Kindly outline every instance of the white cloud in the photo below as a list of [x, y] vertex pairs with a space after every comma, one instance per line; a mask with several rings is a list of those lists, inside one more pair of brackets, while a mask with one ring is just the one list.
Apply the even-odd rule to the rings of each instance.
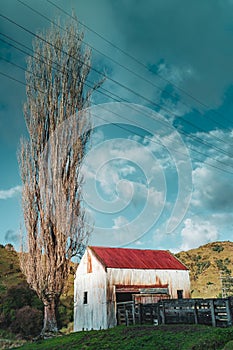
[[[84, 166], [86, 183], [84, 187], [84, 196], [87, 203], [95, 212], [97, 218], [99, 212], [105, 224], [101, 224], [101, 220], [96, 220], [95, 232], [100, 232], [99, 236], [104, 237], [102, 228], [108, 228], [112, 232], [111, 241], [122, 239], [121, 244], [125, 237], [132, 240], [138, 238], [150, 230], [158, 221], [168, 202], [172, 203], [169, 212], [173, 219], [168, 222], [173, 228], [184, 216], [184, 208], [188, 207], [187, 193], [190, 193], [191, 169], [184, 168], [189, 155], [173, 153], [173, 141], [177, 143], [176, 150], [180, 148], [184, 151], [185, 146], [180, 140], [176, 131], [166, 126], [161, 126], [155, 131], [157, 135], [155, 144], [142, 136], [141, 138], [129, 136], [123, 139], [116, 138], [105, 140], [91, 149], [86, 157]], [[127, 218], [128, 222], [121, 220], [123, 216]], [[115, 215], [108, 220], [108, 214]], [[176, 197], [176, 203], [172, 202]], [[172, 208], [177, 210], [172, 212]]]
[[137, 246], [142, 246], [145, 244], [140, 240], [136, 241], [133, 243]]
[[118, 216], [117, 218], [113, 220], [114, 222], [113, 229], [117, 228], [115, 229], [117, 229], [128, 224], [128, 221], [126, 217], [122, 216]]
[[99, 143], [104, 141], [104, 134], [102, 130], [100, 129], [96, 130], [98, 131], [94, 131], [91, 137], [91, 145], [94, 146], [98, 144]]
[[0, 199], [4, 199], [3, 200], [15, 197], [17, 195], [22, 192], [22, 187], [20, 186], [17, 186], [13, 187], [7, 190], [0, 190]]
[[193, 181], [194, 187], [193, 200], [193, 204], [197, 209], [202, 207], [208, 210], [215, 212], [221, 212], [232, 211], [233, 205], [233, 188], [232, 177], [217, 170], [213, 168], [207, 167], [204, 162], [203, 165], [196, 168], [193, 172]]
[[216, 226], [211, 223], [207, 220], [201, 220], [200, 218], [196, 217], [191, 219], [189, 218], [184, 221], [184, 225], [185, 225], [181, 232], [182, 239], [182, 243], [180, 249], [183, 250], [188, 250], [202, 245], [212, 241], [216, 241], [218, 238], [219, 234], [217, 229]]

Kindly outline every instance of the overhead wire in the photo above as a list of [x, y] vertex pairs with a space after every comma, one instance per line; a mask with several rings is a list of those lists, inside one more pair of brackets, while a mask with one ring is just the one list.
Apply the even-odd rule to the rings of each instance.
[[[11, 43], [1, 38], [0, 37], [0, 41], [1, 41], [12, 47], [17, 50], [31, 57], [34, 57], [28, 52], [23, 50]], [[13, 41], [19, 45], [21, 45], [25, 48], [33, 53], [33, 50], [27, 46], [23, 44], [22, 44], [18, 41], [5, 34], [0, 32], [0, 35], [4, 36]], [[115, 98], [111, 97], [114, 96], [118, 96], [106, 89], [101, 86], [100, 88], [107, 93], [107, 92], [112, 95], [103, 94], [105, 95], [105, 96], [115, 100], [117, 102], [119, 102], [120, 101]], [[49, 61], [58, 65], [58, 63], [53, 61], [54, 60], [49, 59]], [[86, 82], [88, 82], [92, 84], [94, 84], [94, 82], [89, 81], [91, 80], [86, 79]], [[1, 58], [9, 63], [11, 63], [10, 61], [3, 58]], [[45, 62], [38, 59], [40, 62], [45, 63]], [[20, 66], [21, 70], [23, 68], [25, 71], [25, 68], [21, 67]], [[64, 74], [61, 70], [60, 72], [63, 74]], [[42, 57], [44, 58], [41, 54], [40, 57]], [[58, 69], [55, 70], [59, 71]], [[86, 86], [90, 87], [89, 85]], [[17, 65], [16, 63], [15, 65]]]
[[[118, 123], [109, 122], [108, 120], [93, 113], [92, 114], [93, 116], [105, 122], [130, 133], [131, 134], [138, 136], [160, 146], [162, 142], [158, 142], [153, 139], [152, 139], [146, 135], [142, 135], [123, 126]], [[230, 167], [229, 164], [226, 164], [208, 155], [204, 154], [204, 153], [190, 147], [187, 148], [199, 154], [215, 161], [225, 166]], [[233, 175], [233, 172], [230, 171], [225, 169], [220, 168], [215, 165], [205, 161], [205, 164], [208, 166], [221, 171], [227, 174]], [[2, 75], [13, 81], [20, 83], [21, 85], [28, 86], [28, 84], [0, 71], [0, 75]], [[124, 117], [115, 112], [111, 111], [111, 113], [116, 115], [122, 119], [131, 122], [130, 120]], [[176, 153], [187, 156], [188, 155], [176, 149], [173, 149], [173, 152]], [[195, 160], [199, 162], [203, 161], [195, 157], [191, 157]], [[108, 112], [110, 111], [108, 110], [102, 106], [101, 107], [102, 109]], [[45, 91], [39, 90], [40, 92], [45, 94]], [[9, 63], [14, 65], [15, 64], [11, 62], [7, 62]], [[138, 128], [140, 128], [140, 125], [137, 125]], [[20, 68], [24, 69], [25, 68], [21, 67]], [[7, 59], [1, 58], [5, 60]], [[163, 144], [161, 145], [165, 147]], [[19, 67], [18, 65], [16, 66]]]
[[[203, 145], [211, 146], [213, 148], [228, 156], [230, 155], [229, 153], [222, 149], [216, 146], [204, 141], [198, 137], [194, 135], [190, 134], [188, 134], [182, 130], [179, 130], [179, 134], [180, 133], [190, 138]], [[110, 91], [101, 87], [101, 89], [105, 91], [102, 94], [107, 97], [113, 99], [118, 102], [130, 102], [125, 99], [123, 99], [115, 94], [115, 96], [116, 96], [122, 100], [116, 100], [116, 99], [109, 95]], [[0, 39], [0, 40], [13, 47], [21, 52], [26, 54], [29, 56], [33, 57], [34, 56], [30, 54], [24, 50], [21, 49], [1, 38]], [[162, 120], [158, 119], [159, 120], [155, 120], [160, 124], [164, 125], [172, 130], [174, 130], [173, 126], [166, 122]], [[15, 42], [19, 45], [21, 45], [20, 42], [19, 42], [12, 38], [0, 32], [0, 34]], [[87, 79], [85, 83], [87, 87], [91, 88], [91, 87], [88, 83], [94, 84]], [[37, 58], [40, 62], [44, 63], [44, 61], [40, 59], [42, 58], [46, 58], [41, 55]], [[33, 50], [25, 45], [22, 46], [27, 49], [32, 52], [33, 52]], [[136, 108], [133, 104], [131, 108], [137, 111], [138, 111], [137, 106]], [[144, 112], [144, 115], [153, 119], [149, 114]], [[59, 65], [58, 63], [50, 59], [49, 60], [50, 62]], [[64, 72], [56, 68], [53, 69], [55, 69], [61, 73], [64, 74]], [[64, 52], [67, 56], [69, 54], [64, 51]], [[54, 47], [51, 43], [49, 44]]]
[[[86, 24], [82, 23], [84, 22], [79, 21], [80, 24], [86, 29], [94, 34], [108, 44], [142, 67], [148, 71], [159, 77], [162, 80], [171, 85], [184, 94], [203, 107], [210, 110], [210, 106], [199, 99], [167, 78], [166, 78], [157, 72], [155, 72], [148, 68], [148, 66], [137, 58], [128, 52], [124, 50], [101, 34], [100, 34], [92, 28]], [[78, 21], [76, 17], [72, 15], [57, 4], [55, 3], [51, 0], [46, 0], [47, 2], [57, 9], [62, 12], [67, 16], [71, 18], [76, 21]], [[232, 121], [225, 117], [220, 113], [216, 111], [212, 110], [212, 114], [213, 113], [218, 116], [222, 117], [228, 122], [232, 123]], [[226, 128], [226, 127], [222, 125], [222, 124], [208, 116], [205, 117], [210, 120], [211, 120], [218, 125], [223, 127]], [[167, 94], [171, 95], [173, 94], [166, 91]], [[22, 3], [24, 2], [21, 0], [16, 0], [18, 1]], [[152, 82], [149, 83], [153, 84]], [[109, 59], [111, 59], [110, 56]]]
[[[137, 92], [121, 83], [112, 78], [109, 78], [109, 80], [113, 81], [113, 82], [127, 90], [143, 99], [161, 109], [166, 110], [169, 114], [173, 114], [175, 113], [162, 106], [157, 103], [154, 102], [143, 96]], [[229, 153], [219, 147], [215, 146], [217, 145], [210, 144], [197, 136], [192, 134], [189, 134], [180, 129], [179, 128], [179, 132], [200, 143], [211, 147], [227, 155], [229, 155]], [[19, 24], [7, 17], [2, 14], [0, 14], [1, 18], [2, 17], [11, 23], [19, 27], [30, 34], [38, 39], [43, 41], [53, 47], [55, 47], [54, 45], [47, 40], [40, 36], [40, 35], [36, 34], [30, 30]], [[100, 71], [93, 67], [89, 67], [98, 74], [102, 74]], [[227, 145], [229, 144], [224, 141], [226, 140], [219, 139], [219, 138], [215, 136], [213, 137], [227, 144]], [[63, 50], [60, 51], [67, 55], [69, 54]], [[82, 65], [86, 63], [82, 61]], [[158, 122], [162, 123], [162, 120]], [[174, 128], [171, 125], [170, 128]], [[72, 57], [71, 54], [70, 57]], [[168, 124], [167, 127], [169, 127]]]
[[[142, 99], [160, 109], [161, 111], [161, 109], [165, 111], [169, 114], [176, 116], [176, 114], [172, 111], [165, 107], [160, 105], [160, 104], [153, 101], [142, 95], [136, 91], [130, 88], [116, 80], [110, 77], [108, 77], [108, 79], [117, 85], [118, 85], [126, 90]], [[2, 14], [0, 14], [0, 18], [1, 17], [5, 19], [11, 23], [17, 26], [31, 35], [37, 38], [54, 47], [54, 45], [50, 43], [50, 42], [39, 35], [26, 28], [8, 17]], [[195, 127], [197, 129], [201, 132], [206, 132], [206, 131], [199, 127], [198, 127], [189, 121], [183, 119], [185, 123]], [[90, 67], [90, 69], [97, 73], [101, 75], [103, 73], [93, 67]], [[224, 143], [226, 143], [226, 141], [222, 139], [218, 138], [216, 135], [213, 137]], [[190, 137], [197, 140], [200, 139], [196, 136], [191, 135]], [[212, 145], [213, 148], [221, 150], [220, 149], [220, 148], [214, 145]], [[182, 133], [186, 134], [183, 130], [179, 132]], [[67, 54], [64, 50], [60, 50], [64, 52], [63, 53]], [[85, 64], [85, 61], [81, 63]]]
[[[218, 160], [211, 158], [215, 161], [220, 162], [220, 163], [225, 165], [226, 166], [230, 166]], [[42, 39], [42, 38], [30, 31], [31, 34], [36, 36], [40, 39]], [[27, 45], [22, 45], [24, 44], [17, 42], [21, 45], [28, 49], [29, 48], [25, 46]], [[185, 133], [184, 132], [185, 136], [191, 137], [190, 136], [190, 135]], [[22, 84], [22, 82], [21, 82], [16, 79], [13, 80], [17, 81]], [[8, 35], [8, 39], [9, 37], [10, 39], [15, 41], [15, 40], [11, 38]], [[223, 151], [225, 151], [219, 148], [217, 148], [218, 150]], [[203, 155], [208, 156], [206, 155], [201, 152], [197, 152], [200, 153]], [[228, 156], [230, 155], [226, 152], [224, 153]], [[50, 45], [54, 47], [54, 45], [52, 45], [52, 44], [48, 42]], [[29, 53], [21, 50], [23, 52], [27, 54]], [[63, 51], [66, 55], [67, 55], [67, 52]], [[26, 29], [22, 26], [21, 25], [22, 29]], [[108, 95], [108, 97], [112, 98], [113, 97]], [[3, 15], [3, 17], [7, 18], [7, 17]], [[20, 49], [16, 47], [14, 47], [17, 49]], [[194, 151], [197, 151], [193, 149], [191, 149]], [[9, 20], [13, 22], [15, 21]], [[14, 24], [18, 25], [17, 23]], [[9, 43], [8, 43], [8, 44], [12, 45]], [[2, 76], [3, 75], [1, 71]], [[9, 78], [12, 79], [12, 77]], [[202, 142], [201, 142], [202, 144], [204, 143]], [[212, 147], [214, 146], [212, 145], [211, 145]], [[107, 91], [106, 88], [105, 90]]]
[[[122, 64], [118, 61], [107, 55], [88, 43], [83, 40], [83, 43], [99, 54], [106, 58], [115, 64], [119, 66], [147, 83], [166, 94], [174, 98], [173, 94], [165, 90], [158, 85], [129, 68]], [[35, 13], [39, 15], [50, 23], [51, 23], [60, 29], [64, 31], [67, 31], [63, 27], [43, 14], [39, 11], [35, 9], [31, 6], [21, 0], [17, 0], [18, 2]], [[186, 124], [190, 125], [195, 128], [201, 132], [206, 132], [206, 130], [204, 130], [195, 124], [185, 119], [184, 117], [180, 116], [179, 119], [183, 120]], [[217, 121], [213, 119], [206, 115], [206, 119], [208, 119], [215, 123], [221, 127], [225, 128], [225, 126]], [[70, 15], [65, 11], [64, 13], [68, 16], [76, 21], [78, 20], [74, 17], [75, 16]], [[182, 101], [179, 101], [180, 103], [189, 108], [191, 107], [186, 103]], [[225, 143], [225, 140], [220, 138], [215, 135], [215, 138]], [[171, 111], [169, 112], [175, 115], [176, 115], [176, 113]], [[82, 22], [81, 25], [83, 25]], [[85, 24], [84, 27], [86, 27]], [[88, 28], [91, 30], [89, 27]]]

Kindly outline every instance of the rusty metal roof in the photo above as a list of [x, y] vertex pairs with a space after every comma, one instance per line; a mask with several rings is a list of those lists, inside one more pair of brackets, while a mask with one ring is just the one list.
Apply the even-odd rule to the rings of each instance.
[[90, 248], [95, 254], [105, 267], [110, 268], [140, 269], [155, 269], [178, 270], [188, 270], [188, 268], [184, 265], [173, 255], [169, 251], [161, 250], [143, 250], [139, 249], [119, 248], [100, 247], [96, 246], [92, 246], [88, 248]]

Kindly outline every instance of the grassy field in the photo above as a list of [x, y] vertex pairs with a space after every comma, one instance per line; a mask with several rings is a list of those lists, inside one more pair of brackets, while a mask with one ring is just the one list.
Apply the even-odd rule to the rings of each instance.
[[27, 341], [23, 340], [17, 339], [17, 336], [7, 331], [3, 330], [0, 329], [0, 349], [10, 349], [16, 346], [19, 346], [25, 343]]
[[86, 349], [95, 350], [111, 349], [120, 350], [135, 350], [139, 349], [150, 350], [223, 350], [228, 350], [233, 349], [233, 327], [223, 329], [197, 325], [166, 325], [157, 327], [151, 326], [129, 326], [131, 327], [119, 326], [108, 330], [73, 333], [65, 336], [60, 336], [50, 339], [26, 344], [17, 349], [28, 350], [45, 350], [49, 349], [53, 350], [62, 349], [78, 349], [82, 350]]

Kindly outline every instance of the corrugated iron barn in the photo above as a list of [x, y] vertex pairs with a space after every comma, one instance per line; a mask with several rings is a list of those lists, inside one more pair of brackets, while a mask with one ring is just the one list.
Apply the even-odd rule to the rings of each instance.
[[168, 251], [160, 250], [148, 250], [117, 248], [97, 247], [91, 246], [87, 248], [83, 257], [77, 269], [74, 288], [74, 331], [97, 329], [106, 329], [117, 325], [117, 302], [135, 301], [137, 303], [154, 303], [162, 299], [190, 298], [190, 285], [189, 272], [186, 266], [184, 265]]

